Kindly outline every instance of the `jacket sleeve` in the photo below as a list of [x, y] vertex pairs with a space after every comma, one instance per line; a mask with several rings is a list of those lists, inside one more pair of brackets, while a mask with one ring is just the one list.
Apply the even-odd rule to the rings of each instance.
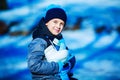
[[48, 74], [51, 75], [49, 74], [54, 74], [59, 72], [59, 64], [54, 62], [47, 62], [45, 58], [44, 51], [47, 45], [46, 41], [41, 38], [37, 38], [35, 39], [29, 44], [28, 49], [28, 54], [29, 52], [28, 57], [28, 66], [31, 72], [36, 74], [40, 74], [44, 75]]

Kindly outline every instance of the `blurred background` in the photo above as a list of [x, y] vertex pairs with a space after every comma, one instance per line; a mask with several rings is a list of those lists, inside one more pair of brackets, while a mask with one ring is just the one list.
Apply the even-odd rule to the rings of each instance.
[[118, 0], [0, 0], [0, 80], [31, 80], [31, 75], [28, 68], [27, 67], [27, 63], [28, 45], [32, 39], [32, 35], [31, 34], [35, 26], [44, 15], [48, 6], [52, 4], [59, 5], [66, 10], [68, 17], [67, 25], [62, 33], [67, 45], [70, 49], [71, 53], [75, 55], [77, 62], [73, 70], [74, 74], [73, 76], [79, 80], [120, 80], [120, 1]]

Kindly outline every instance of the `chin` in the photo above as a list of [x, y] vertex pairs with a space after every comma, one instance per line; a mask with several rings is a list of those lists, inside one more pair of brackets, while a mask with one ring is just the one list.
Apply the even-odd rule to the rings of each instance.
[[59, 34], [54, 34], [56, 36]]
[[56, 35], [55, 36], [59, 34], [60, 33], [55, 33], [52, 35]]

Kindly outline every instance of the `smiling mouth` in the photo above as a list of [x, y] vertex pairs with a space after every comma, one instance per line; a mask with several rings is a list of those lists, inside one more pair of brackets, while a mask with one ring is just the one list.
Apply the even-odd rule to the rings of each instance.
[[56, 28], [54, 29], [57, 33], [58, 32], [61, 30]]
[[55, 32], [59, 33], [60, 30], [56, 29], [55, 28]]

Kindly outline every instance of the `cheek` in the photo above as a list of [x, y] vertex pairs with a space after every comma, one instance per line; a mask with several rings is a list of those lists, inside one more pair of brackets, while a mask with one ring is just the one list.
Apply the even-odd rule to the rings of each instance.
[[64, 26], [62, 26], [61, 28], [61, 32], [63, 30]]
[[48, 28], [51, 33], [54, 33], [55, 30], [53, 26], [49, 26]]

